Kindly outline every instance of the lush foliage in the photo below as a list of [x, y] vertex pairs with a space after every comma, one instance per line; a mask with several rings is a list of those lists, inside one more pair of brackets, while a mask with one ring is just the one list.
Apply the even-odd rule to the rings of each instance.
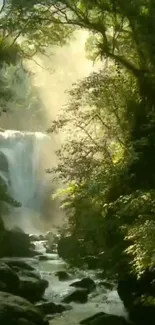
[[[5, 114], [18, 113], [18, 118], [21, 118], [21, 106], [23, 110], [28, 107], [29, 111], [33, 105], [33, 114], [37, 120], [36, 107], [39, 104], [34, 89], [32, 89], [28, 71], [25, 68], [23, 59], [31, 59], [37, 52], [44, 53], [48, 45], [63, 45], [69, 37], [74, 27], [59, 25], [59, 17], [55, 5], [51, 6], [49, 1], [42, 1], [39, 3], [36, 1], [19, 1], [14, 0], [6, 1], [5, 0], [1, 3], [0, 12], [0, 115], [2, 119]], [[2, 203], [0, 209], [2, 212], [2, 207], [4, 202], [17, 205], [7, 194], [7, 189], [4, 185], [2, 180], [0, 180], [0, 200]], [[23, 83], [23, 78], [25, 81], [25, 93], [23, 97], [21, 86]], [[29, 128], [33, 128], [33, 125], [28, 125]], [[33, 116], [31, 119], [33, 124]]]
[[[126, 262], [131, 265], [133, 270], [140, 274], [148, 267], [154, 267], [154, 198], [155, 176], [155, 148], [154, 144], [155, 134], [155, 102], [154, 98], [155, 88], [155, 58], [154, 19], [155, 9], [154, 0], [138, 0], [125, 2], [124, 0], [64, 0], [60, 1], [50, 0], [31, 1], [11, 0], [3, 3], [0, 16], [1, 35], [0, 50], [2, 54], [2, 62], [13, 63], [23, 58], [29, 58], [38, 51], [44, 53], [47, 46], [51, 44], [62, 45], [70, 36], [75, 28], [85, 28], [91, 33], [86, 45], [89, 56], [94, 60], [99, 59], [103, 61], [103, 68], [75, 85], [70, 93], [70, 100], [58, 120], [54, 121], [49, 132], [64, 132], [66, 140], [58, 154], [59, 164], [56, 171], [64, 183], [68, 182], [67, 190], [63, 191], [63, 206], [67, 213], [69, 220], [67, 231], [84, 242], [84, 255], [98, 255], [109, 272], [117, 273], [125, 268]], [[6, 96], [5, 92], [0, 96]], [[0, 82], [4, 83], [3, 77]]]
[[140, 274], [148, 267], [153, 267], [155, 262], [154, 257], [154, 224], [155, 220], [154, 213], [155, 159], [154, 145], [155, 133], [155, 104], [154, 95], [155, 87], [154, 80], [155, 62], [154, 49], [155, 45], [153, 15], [155, 11], [154, 0], [145, 1], [139, 0], [126, 2], [119, 0], [106, 0], [98, 1], [94, 0], [70, 1], [65, 0], [66, 10], [64, 18], [69, 23], [89, 30], [93, 34], [87, 43], [87, 48], [93, 59], [102, 58], [104, 63], [101, 71], [93, 74], [73, 87], [70, 102], [58, 120], [54, 121], [50, 131], [64, 130], [68, 135], [62, 149], [58, 152], [59, 164], [57, 171], [62, 180], [68, 180], [69, 184], [64, 194], [63, 205], [67, 212], [69, 219], [69, 232], [75, 236], [85, 241], [89, 248], [87, 254], [95, 255], [104, 252], [102, 258], [109, 271], [116, 273], [125, 268], [126, 263], [131, 266], [133, 270]]

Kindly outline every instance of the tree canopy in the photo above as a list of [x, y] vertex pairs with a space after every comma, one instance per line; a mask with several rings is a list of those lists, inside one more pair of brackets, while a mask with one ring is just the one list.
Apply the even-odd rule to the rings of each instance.
[[[84, 240], [85, 244], [92, 243], [89, 254], [95, 255], [104, 252], [104, 261], [108, 266], [108, 271], [113, 270], [114, 274], [120, 271], [127, 261], [134, 271], [141, 275], [145, 268], [154, 266], [154, 245], [152, 240], [154, 232], [154, 197], [155, 175], [154, 167], [155, 163], [154, 147], [155, 129], [154, 73], [155, 69], [154, 54], [154, 14], [155, 8], [154, 1], [145, 1], [141, 0], [124, 2], [120, 0], [96, 1], [64, 1], [65, 6], [61, 23], [64, 23], [86, 29], [91, 33], [87, 46], [90, 55], [94, 60], [98, 58], [103, 61], [103, 69], [91, 75], [74, 86], [70, 93], [70, 100], [67, 106], [59, 117], [51, 126], [51, 133], [61, 129], [67, 131], [69, 136], [62, 148], [58, 153], [60, 163], [57, 169], [58, 174], [65, 182], [66, 178], [69, 183], [62, 206], [67, 210], [70, 222], [68, 231], [78, 238]], [[61, 6], [63, 2], [58, 2], [57, 7]]]
[[14, 0], [4, 1], [1, 9], [0, 24], [1, 37], [0, 48], [1, 63], [15, 63], [23, 58], [29, 58], [38, 52], [44, 53], [49, 45], [63, 45], [71, 36], [73, 31], [77, 28], [88, 30], [90, 35], [86, 45], [89, 57], [95, 60], [101, 60], [103, 64], [102, 68], [76, 84], [69, 93], [69, 102], [56, 121], [53, 121], [49, 132], [65, 131], [66, 140], [61, 149], [57, 152], [59, 159], [59, 166], [54, 170], [64, 183], [68, 182], [67, 189], [63, 190], [63, 207], [66, 211], [69, 221], [67, 228], [68, 232], [84, 242], [82, 254], [102, 256], [102, 262], [106, 263], [108, 271], [116, 274], [127, 264], [138, 274], [142, 273], [147, 266], [151, 267], [155, 265], [153, 239], [155, 221], [154, 216], [155, 158], [154, 146], [155, 132], [155, 101], [154, 97], [155, 89], [155, 51], [154, 26], [155, 7], [154, 0], [130, 0], [126, 2], [122, 0], [41, 0]]

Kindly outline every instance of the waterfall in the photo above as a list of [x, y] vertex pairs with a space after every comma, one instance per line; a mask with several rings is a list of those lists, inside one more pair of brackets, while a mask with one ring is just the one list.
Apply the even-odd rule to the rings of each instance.
[[10, 212], [6, 215], [4, 217], [5, 224], [9, 227], [18, 226], [30, 233], [40, 227], [41, 219], [43, 211], [43, 205], [46, 192], [51, 177], [45, 172], [45, 169], [50, 167], [48, 164], [50, 160], [46, 158], [50, 156], [51, 141], [50, 137], [43, 133], [37, 132], [23, 132], [11, 130], [0, 132], [0, 175], [7, 185], [8, 191], [12, 198], [21, 204], [21, 208], [10, 208]]

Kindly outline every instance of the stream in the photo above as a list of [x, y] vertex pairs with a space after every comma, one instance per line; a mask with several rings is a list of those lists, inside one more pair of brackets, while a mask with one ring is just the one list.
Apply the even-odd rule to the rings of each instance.
[[[18, 259], [23, 260], [32, 266], [40, 273], [43, 278], [48, 279], [49, 285], [45, 292], [44, 297], [46, 299], [58, 303], [60, 303], [66, 294], [73, 291], [73, 288], [68, 286], [73, 282], [87, 276], [91, 277], [97, 284], [97, 280], [95, 276], [95, 272], [91, 271], [82, 271], [78, 270], [72, 275], [70, 280], [65, 281], [61, 281], [54, 275], [58, 271], [62, 271], [66, 270], [68, 272], [67, 264], [61, 259], [59, 257], [56, 253], [52, 254], [47, 254], [44, 245], [44, 241], [40, 241], [34, 242], [36, 251], [47, 256], [49, 260], [41, 261], [37, 258], [20, 258]], [[72, 309], [65, 312], [57, 315], [53, 317], [50, 321], [50, 325], [76, 325], [82, 320], [87, 317], [94, 315], [95, 313], [103, 311], [110, 314], [120, 315], [127, 318], [127, 313], [117, 293], [115, 290], [111, 291], [97, 285], [96, 289], [93, 293], [89, 295], [89, 299], [87, 303], [82, 304], [74, 303], [70, 303]]]

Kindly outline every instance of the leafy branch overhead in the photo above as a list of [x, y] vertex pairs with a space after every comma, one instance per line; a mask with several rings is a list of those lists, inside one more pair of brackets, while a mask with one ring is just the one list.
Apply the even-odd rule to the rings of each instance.
[[[11, 0], [4, 4], [2, 11], [3, 15], [1, 19], [1, 28], [7, 36], [11, 34], [15, 40], [20, 36], [26, 36], [36, 50], [38, 49], [42, 50], [51, 43], [56, 44], [62, 44], [75, 26], [82, 28], [87, 29], [94, 34], [99, 36], [96, 43], [99, 55], [108, 57], [113, 60], [115, 60], [137, 76], [141, 77], [141, 74], [150, 72], [150, 68], [154, 63], [154, 42], [152, 37], [147, 34], [150, 27], [153, 35], [154, 26], [153, 15], [154, 10], [153, 1], [145, 2], [141, 0], [134, 3], [130, 1], [126, 4], [122, 1], [107, 0], [97, 1], [88, 0], [70, 1], [65, 0], [59, 1], [52, 0], [42, 1], [37, 1]], [[128, 60], [126, 55], [128, 52]], [[145, 59], [147, 55], [148, 60]]]
[[155, 150], [155, 47], [155, 26], [154, 22], [155, 12], [154, 0], [125, 0], [39, 0], [10, 0], [3, 2], [0, 19], [0, 28], [1, 38], [0, 43], [1, 63], [15, 63], [22, 58], [30, 58], [38, 52], [45, 53], [48, 46], [54, 45], [61, 45], [70, 40], [75, 29], [83, 29], [89, 32], [86, 48], [88, 52], [88, 56], [94, 60], [100, 60], [101, 69], [76, 83], [69, 92], [69, 100], [57, 120], [53, 121], [48, 132], [62, 132], [65, 140], [57, 154], [59, 159], [58, 167], [54, 170], [65, 184], [67, 188], [63, 190], [62, 205], [68, 216], [67, 231], [74, 237], [81, 240], [82, 244], [80, 258], [87, 255], [98, 256], [104, 268], [116, 275], [128, 266], [133, 271], [141, 275], [147, 267], [154, 267], [154, 226]]
[[[56, 171], [65, 183], [66, 179], [70, 183], [62, 197], [63, 205], [69, 217], [68, 231], [74, 236], [84, 241], [83, 254], [91, 254], [96, 256], [103, 252], [102, 259], [104, 267], [116, 274], [126, 268], [126, 264], [140, 276], [147, 267], [154, 267], [155, 263], [154, 254], [154, 223], [155, 217], [154, 213], [155, 159], [154, 145], [155, 133], [155, 102], [154, 98], [155, 88], [154, 78], [155, 66], [154, 14], [155, 10], [154, 1], [150, 0], [146, 2], [142, 0], [124, 2], [120, 0], [62, 1], [56, 3], [57, 8], [65, 4], [62, 21], [63, 25], [67, 24], [86, 29], [91, 33], [86, 45], [89, 55], [93, 60], [98, 59], [102, 60], [103, 66], [101, 70], [78, 82], [69, 93], [70, 98], [68, 103], [57, 120], [52, 122], [50, 132], [64, 132], [66, 140], [58, 154], [59, 164]], [[89, 250], [85, 251], [86, 245]]]

